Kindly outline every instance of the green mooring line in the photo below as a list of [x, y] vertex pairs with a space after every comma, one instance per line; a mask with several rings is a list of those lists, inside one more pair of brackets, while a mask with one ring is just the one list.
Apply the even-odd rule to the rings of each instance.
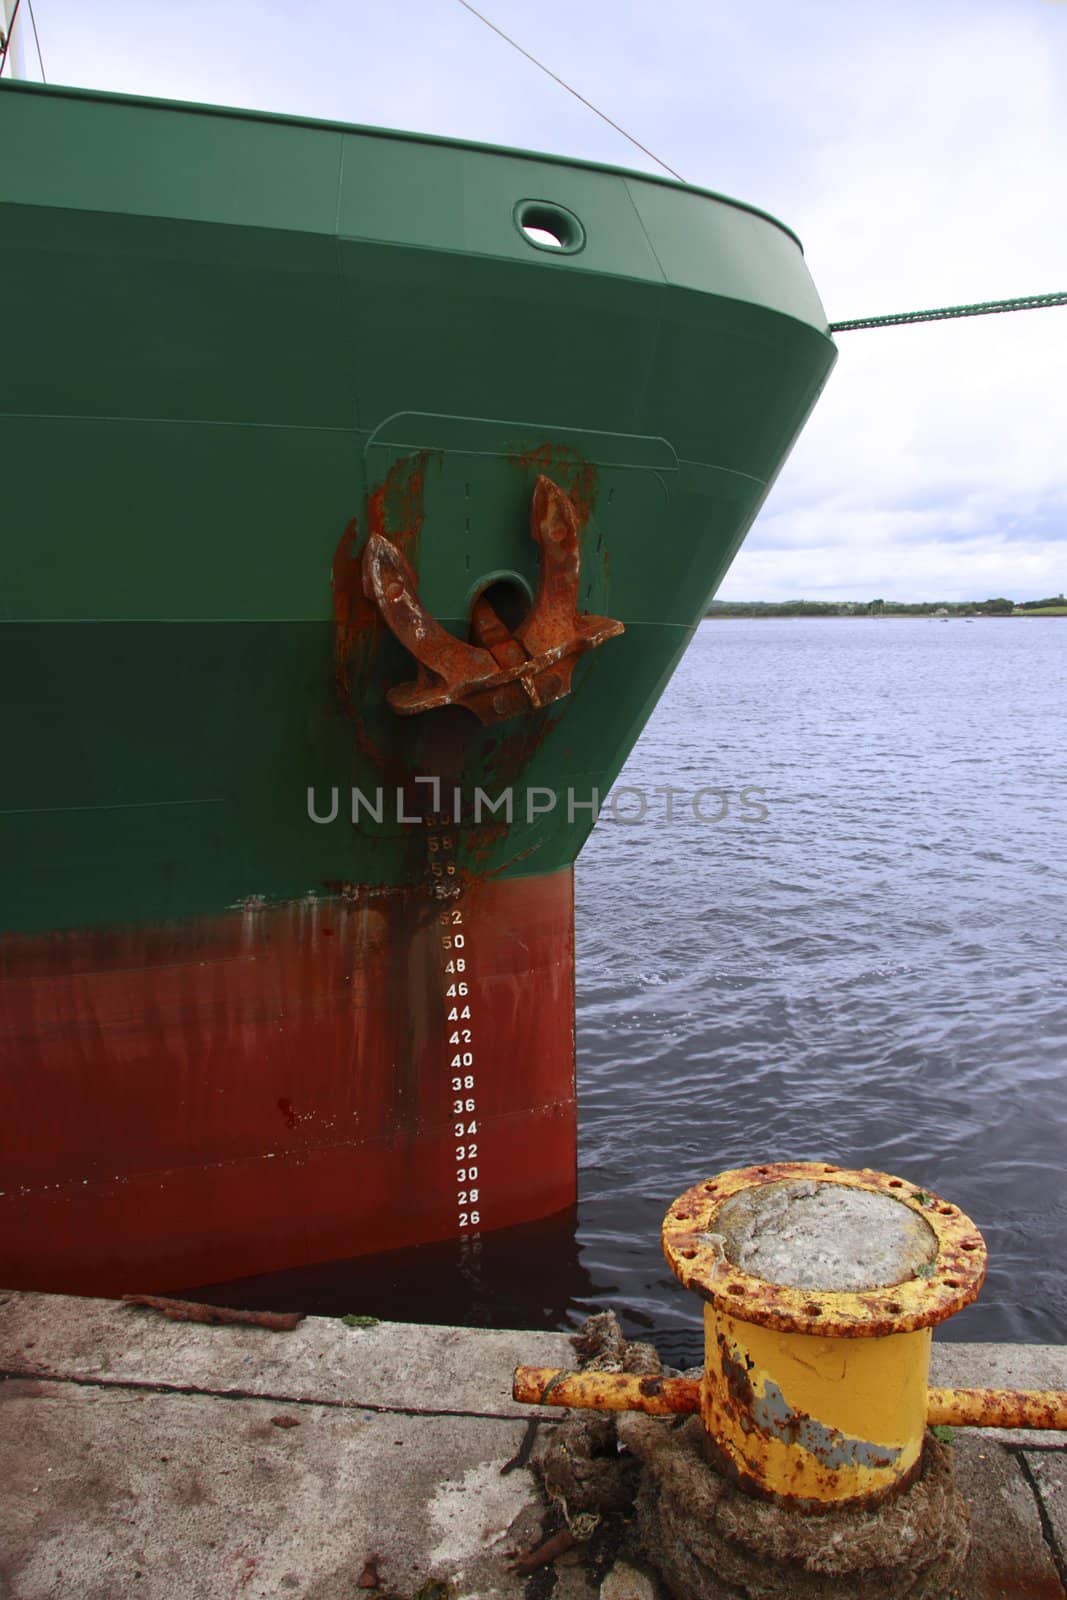
[[884, 315], [831, 323], [828, 330], [833, 333], [858, 329], [886, 327], [904, 324], [1054, 307], [1067, 305], [1067, 291], [1012, 299], [983, 302], [966, 305]]

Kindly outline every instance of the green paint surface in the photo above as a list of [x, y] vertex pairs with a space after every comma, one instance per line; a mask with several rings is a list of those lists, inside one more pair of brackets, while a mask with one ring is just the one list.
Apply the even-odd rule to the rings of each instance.
[[[567, 817], [566, 793], [605, 795], [755, 515], [830, 370], [835, 352], [797, 241], [769, 217], [721, 198], [621, 170], [369, 130], [6, 83], [1, 89], [0, 255], [9, 315], [0, 374], [5, 500], [0, 577], [0, 648], [6, 756], [0, 781], [1, 926], [26, 931], [171, 918], [336, 891], [336, 885], [413, 883], [427, 870], [420, 831], [391, 818], [351, 826], [347, 797], [447, 763], [467, 790], [543, 787], [560, 796], [549, 815], [461, 838], [460, 862], [480, 871], [537, 874], [573, 861], [591, 824], [587, 809]], [[343, 560], [359, 560], [373, 490], [422, 462], [422, 525], [411, 553], [423, 602], [453, 632], [467, 638], [472, 597], [500, 573], [537, 592], [538, 554], [527, 524], [539, 450], [558, 482], [591, 464], [589, 516], [582, 533], [581, 607], [624, 621], [626, 632], [580, 661], [569, 699], [488, 730], [463, 711], [399, 718], [384, 701], [387, 688], [415, 677], [415, 664], [383, 629], [336, 683], [331, 568], [351, 523]], [[584, 248], [567, 256], [533, 248], [514, 222], [517, 204], [531, 199], [572, 212], [585, 230]], [[308, 788], [324, 807], [337, 786], [341, 815], [323, 826], [308, 819]]]

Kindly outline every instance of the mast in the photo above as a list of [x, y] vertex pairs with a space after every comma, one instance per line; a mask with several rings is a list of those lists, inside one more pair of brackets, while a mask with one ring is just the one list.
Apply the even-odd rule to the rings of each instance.
[[20, 0], [0, 0], [0, 26], [3, 32], [4, 50], [0, 60], [0, 73], [7, 79], [22, 79], [26, 77], [25, 64], [25, 26], [26, 18], [18, 14], [20, 10]]

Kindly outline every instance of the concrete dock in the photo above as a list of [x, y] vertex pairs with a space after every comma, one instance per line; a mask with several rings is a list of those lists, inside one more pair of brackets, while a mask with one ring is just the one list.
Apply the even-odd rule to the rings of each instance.
[[[169, 1322], [156, 1312], [111, 1301], [8, 1292], [0, 1302], [0, 1600], [369, 1600], [412, 1596], [424, 1600], [594, 1600], [657, 1600], [654, 1582], [627, 1564], [599, 1571], [579, 1546], [527, 1576], [512, 1569], [549, 1527], [539, 1487], [522, 1458], [535, 1420], [539, 1439], [561, 1423], [560, 1412], [512, 1403], [509, 1386], [516, 1363], [571, 1367], [575, 1356], [567, 1335], [308, 1318], [290, 1332]], [[958, 1432], [952, 1436], [958, 1480], [973, 1508], [973, 1544], [962, 1596], [967, 1600], [1067, 1600], [1067, 1434]], [[947, 1385], [1067, 1388], [1067, 1348], [935, 1342], [932, 1382]]]

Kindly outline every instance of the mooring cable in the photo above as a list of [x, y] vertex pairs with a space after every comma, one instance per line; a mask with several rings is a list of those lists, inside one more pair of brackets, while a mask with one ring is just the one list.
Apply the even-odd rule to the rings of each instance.
[[533, 64], [672, 176], [680, 182], [685, 182], [681, 175], [569, 84], [466, 0], [458, 0], [458, 3]]
[[831, 333], [868, 328], [890, 327], [905, 324], [1046, 308], [1067, 305], [1067, 291], [1054, 293], [909, 312], [885, 314], [878, 316], [831, 323], [828, 328]]

